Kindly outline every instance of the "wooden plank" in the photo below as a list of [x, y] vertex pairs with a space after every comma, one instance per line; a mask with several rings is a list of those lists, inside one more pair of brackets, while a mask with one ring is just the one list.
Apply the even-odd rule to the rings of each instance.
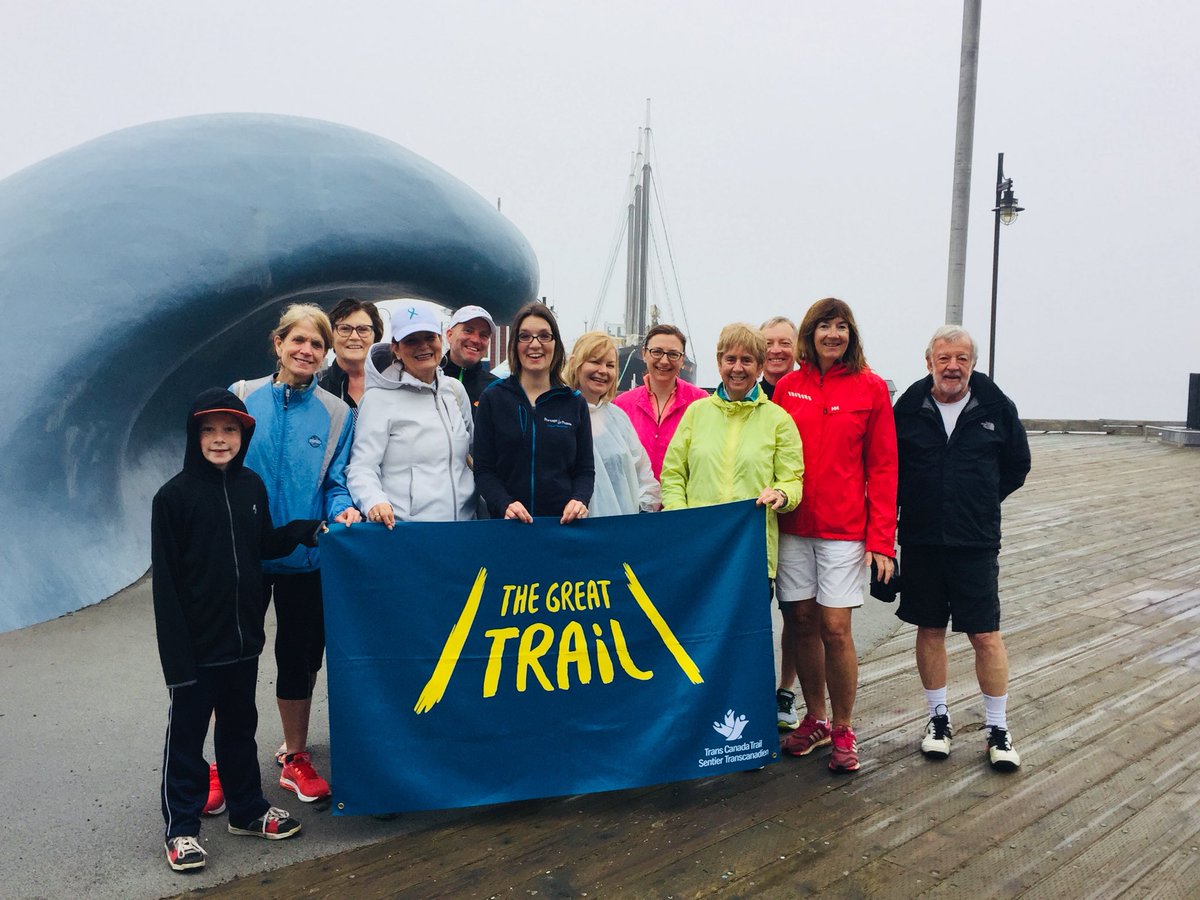
[[862, 663], [856, 721], [865, 766], [857, 776], [836, 778], [826, 771], [824, 754], [771, 766], [764, 771], [647, 789], [475, 809], [450, 823], [430, 821], [404, 837], [205, 891], [222, 898], [290, 894], [309, 896], [487, 897], [492, 896], [582, 897], [749, 896], [1194, 897], [1200, 880], [1200, 790], [1193, 749], [1200, 740], [1200, 503], [1200, 453], [1134, 439], [1062, 435], [1030, 438], [1035, 464], [1027, 485], [1005, 503], [1005, 547], [1001, 555], [1003, 626], [1011, 664], [1010, 718], [1025, 765], [1012, 777], [997, 775], [986, 766], [972, 651], [963, 636], [950, 639], [950, 696], [956, 731], [954, 755], [942, 764], [925, 761], [916, 749], [924, 723], [923, 700], [913, 658], [914, 629], [903, 625]]

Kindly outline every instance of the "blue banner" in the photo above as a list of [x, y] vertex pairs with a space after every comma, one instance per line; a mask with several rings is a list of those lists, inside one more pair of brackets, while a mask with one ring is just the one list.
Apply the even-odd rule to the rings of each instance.
[[457, 807], [633, 787], [757, 768], [778, 758], [773, 651], [762, 509], [747, 501], [715, 507], [581, 521], [568, 526], [543, 518], [529, 525], [499, 520], [462, 523], [398, 523], [392, 532], [372, 523], [332, 529], [320, 542], [326, 623], [334, 813], [348, 815]]

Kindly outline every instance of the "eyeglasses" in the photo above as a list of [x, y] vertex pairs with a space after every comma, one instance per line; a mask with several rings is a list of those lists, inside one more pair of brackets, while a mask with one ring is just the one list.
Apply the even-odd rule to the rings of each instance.
[[523, 344], [527, 344], [536, 341], [542, 344], [553, 343], [555, 338], [552, 333], [543, 331], [535, 334], [524, 332], [519, 332], [517, 336], [518, 343]]
[[654, 348], [648, 348], [646, 352], [655, 360], [661, 360], [664, 356], [672, 363], [680, 361], [684, 355], [682, 352], [674, 350], [666, 350], [656, 347]]
[[371, 325], [362, 325], [354, 326], [342, 323], [334, 326], [334, 330], [340, 337], [348, 337], [352, 334], [356, 334], [361, 338], [373, 337], [375, 328]]

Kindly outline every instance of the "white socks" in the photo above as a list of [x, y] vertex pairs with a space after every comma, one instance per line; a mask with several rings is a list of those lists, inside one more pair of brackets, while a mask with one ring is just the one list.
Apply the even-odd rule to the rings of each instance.
[[[984, 728], [999, 727], [1007, 730], [1006, 710], [1008, 694], [1001, 696], [993, 696], [982, 694], [985, 712]], [[947, 686], [936, 689], [925, 689], [924, 692], [928, 708], [928, 716], [932, 718], [941, 712], [949, 717], [947, 701]]]
[[982, 693], [985, 710], [985, 728], [998, 727], [1007, 730], [1006, 709], [1008, 694], [1000, 696], [992, 696]]
[[947, 696], [947, 685], [937, 689], [925, 689], [924, 691], [928, 706], [929, 713], [929, 717], [932, 718], [938, 714], [938, 707], [942, 708], [948, 717], [948, 707], [946, 702]]

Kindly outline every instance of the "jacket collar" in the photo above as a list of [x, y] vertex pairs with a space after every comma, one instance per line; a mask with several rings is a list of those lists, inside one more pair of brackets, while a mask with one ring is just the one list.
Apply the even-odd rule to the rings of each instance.
[[313, 395], [318, 385], [318, 380], [315, 375], [306, 386], [298, 387], [293, 387], [276, 380], [276, 376], [272, 376], [272, 389], [275, 393], [282, 395], [286, 392], [290, 391], [289, 398], [289, 402], [300, 402], [307, 399]]
[[[926, 402], [933, 403], [932, 394], [933, 379], [931, 374], [910, 386], [896, 403], [894, 408], [898, 412], [911, 413], [921, 408]], [[1004, 395], [991, 379], [983, 373], [974, 371], [969, 381], [969, 388], [972, 398], [972, 404], [987, 405], [998, 402], [1003, 399]]]
[[[528, 403], [528, 398], [520, 383], [518, 375], [514, 374], [494, 383], [490, 387], [499, 386], [513, 393]], [[562, 396], [569, 396], [579, 393], [576, 389], [564, 386], [553, 386], [541, 395], [538, 399]]]
[[472, 366], [466, 367], [462, 367], [453, 362], [447, 352], [441, 360], [440, 367], [447, 376], [461, 380], [465, 376], [478, 371], [484, 373], [488, 372], [490, 368], [487, 361], [483, 360]]
[[729, 398], [722, 382], [716, 389], [716, 395], [722, 400], [728, 403], [756, 403], [765, 393], [757, 382], [745, 397], [738, 401], [734, 401]]
[[756, 386], [755, 390], [742, 401], [733, 401], [724, 396], [724, 391], [720, 388], [707, 398], [728, 415], [734, 415], [744, 411], [748, 412], [759, 406], [771, 403], [767, 398], [764, 392]]

